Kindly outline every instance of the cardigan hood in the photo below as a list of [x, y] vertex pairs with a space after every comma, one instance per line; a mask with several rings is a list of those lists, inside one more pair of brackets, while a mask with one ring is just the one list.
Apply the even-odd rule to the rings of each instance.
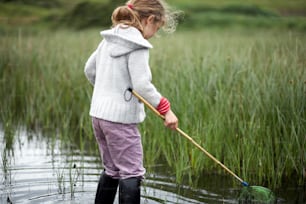
[[144, 39], [140, 31], [137, 29], [133, 27], [129, 27], [121, 24], [111, 29], [104, 31], [100, 32], [100, 33], [105, 40], [105, 41], [109, 43], [108, 50], [110, 54], [110, 56], [115, 57], [119, 57], [123, 55], [129, 54], [131, 52], [135, 50], [142, 49], [148, 49], [154, 47], [145, 39]]

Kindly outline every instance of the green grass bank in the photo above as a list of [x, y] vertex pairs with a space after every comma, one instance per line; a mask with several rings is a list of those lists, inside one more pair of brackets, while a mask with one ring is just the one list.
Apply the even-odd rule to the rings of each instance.
[[[209, 0], [192, 0], [188, 1], [182, 0], [169, 0], [167, 1], [173, 8], [181, 10], [185, 13], [180, 19], [180, 29], [198, 29], [214, 27], [228, 28], [229, 27], [241, 26], [245, 28], [268, 28], [289, 29], [299, 31], [306, 31], [306, 3], [302, 0], [287, 1], [285, 0], [274, 0], [270, 1], [264, 0], [257, 1], [253, 0], [242, 1], [242, 0], [213, 1]], [[127, 1], [123, 0], [78, 0], [74, 1], [62, 0], [55, 0], [51, 1], [45, 0], [0, 0], [0, 33], [11, 27], [22, 26], [26, 27], [33, 26], [40, 28], [52, 28], [52, 30], [64, 28], [77, 29], [95, 28], [103, 26], [108, 28], [111, 23], [110, 15], [117, 5], [122, 5]]]

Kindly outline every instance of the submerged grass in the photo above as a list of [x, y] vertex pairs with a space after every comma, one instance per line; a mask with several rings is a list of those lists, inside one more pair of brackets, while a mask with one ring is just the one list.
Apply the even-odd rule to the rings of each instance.
[[[209, 152], [244, 179], [258, 185], [265, 185], [273, 188], [282, 186], [283, 178], [289, 179], [296, 178], [298, 184], [304, 183], [305, 159], [306, 115], [305, 111], [306, 95], [305, 45], [306, 39], [304, 33], [255, 30], [250, 31], [234, 30], [214, 30], [191, 32], [183, 31], [170, 36], [153, 39], [154, 48], [151, 52], [151, 64], [154, 82], [158, 89], [172, 102], [172, 106], [180, 120], [180, 127]], [[55, 130], [65, 143], [78, 145], [82, 151], [98, 151], [91, 146], [95, 142], [92, 133], [91, 123], [88, 113], [92, 88], [83, 75], [84, 64], [91, 52], [95, 49], [100, 38], [96, 30], [77, 32], [66, 31], [33, 33], [22, 30], [0, 36], [0, 100], [2, 106], [0, 120], [1, 124], [13, 123], [23, 124], [32, 129]], [[160, 157], [169, 164], [179, 183], [184, 176], [192, 177], [205, 172], [224, 173], [211, 160], [176, 133], [163, 128], [160, 119], [148, 112], [147, 120], [140, 126], [142, 131], [146, 165], [158, 164]]]

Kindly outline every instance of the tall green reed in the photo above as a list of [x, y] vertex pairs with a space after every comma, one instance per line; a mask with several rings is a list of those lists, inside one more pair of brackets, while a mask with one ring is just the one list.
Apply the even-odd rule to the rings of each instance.
[[[306, 180], [303, 174], [305, 167], [305, 138], [306, 134], [305, 107], [305, 78], [305, 38], [302, 34], [290, 32], [261, 31], [255, 32], [235, 30], [211, 30], [194, 32], [179, 32], [171, 36], [165, 36], [151, 40], [155, 47], [151, 52], [150, 62], [153, 74], [153, 81], [162, 94], [170, 99], [172, 106], [180, 121], [180, 127], [227, 166], [249, 182], [276, 187], [280, 186], [283, 177], [290, 178], [297, 176], [299, 185]], [[56, 131], [63, 142], [76, 144], [83, 151], [97, 151], [97, 148], [92, 148], [94, 138], [92, 134], [91, 123], [88, 113], [92, 88], [86, 80], [83, 74], [84, 63], [101, 39], [97, 31], [93, 30], [80, 32], [69, 31], [25, 33], [20, 30], [15, 33], [1, 36], [0, 61], [0, 98], [3, 109], [1, 109], [1, 123], [4, 124], [8, 121], [24, 124], [29, 128], [36, 128]], [[147, 119], [140, 127], [142, 132], [145, 155], [145, 164], [149, 166], [159, 162], [161, 157], [171, 168], [180, 183], [185, 176], [191, 178], [199, 174], [212, 172], [223, 173], [219, 167], [175, 132], [162, 128], [162, 121], [149, 112]]]
[[63, 32], [57, 33], [50, 33], [46, 32], [23, 35], [23, 29], [17, 32], [6, 36], [1, 36], [1, 69], [0, 73], [1, 79], [1, 104], [5, 107], [2, 112], [1, 117], [3, 123], [13, 117], [15, 121], [21, 120], [23, 124], [31, 128], [54, 129], [66, 130], [68, 141], [75, 141], [76, 136], [83, 137], [85, 131], [91, 132], [90, 121], [83, 119], [88, 117], [88, 104], [90, 101], [90, 89], [85, 89], [87, 83], [82, 74], [83, 65], [89, 51], [92, 46], [85, 48], [89, 41], [90, 37], [80, 33]]
[[[282, 178], [296, 175], [299, 179], [298, 183], [302, 184], [305, 179], [303, 172], [305, 168], [305, 100], [305, 82], [306, 78], [304, 48], [305, 37], [301, 34], [295, 33], [260, 32], [256, 33], [235, 31], [222, 33], [218, 31], [196, 33], [180, 33], [170, 38], [156, 40], [156, 44], [162, 44], [153, 51], [152, 65], [156, 83], [164, 95], [168, 96], [172, 102], [173, 108], [177, 113], [180, 119], [180, 125], [202, 145], [220, 160], [251, 183], [264, 184], [274, 187], [281, 185]], [[188, 155], [189, 159], [190, 171], [196, 174], [202, 171], [208, 172], [218, 167], [201, 153], [195, 151], [192, 146], [181, 145], [181, 138], [167, 134], [161, 139], [156, 132], [160, 132], [155, 126], [161, 125], [152, 122], [152, 134], [162, 140], [164, 152], [174, 152], [169, 156], [173, 166], [178, 170], [185, 163], [184, 156]], [[161, 46], [166, 44], [170, 46]]]

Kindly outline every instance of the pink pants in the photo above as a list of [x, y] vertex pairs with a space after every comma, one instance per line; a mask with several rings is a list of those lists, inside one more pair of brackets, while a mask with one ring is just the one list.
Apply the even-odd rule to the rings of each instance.
[[145, 169], [143, 166], [143, 151], [141, 141], [141, 137], [136, 124], [126, 124], [116, 123], [92, 117], [92, 121], [93, 127], [96, 139], [98, 143], [103, 165], [105, 169], [105, 173], [110, 176], [116, 179], [124, 179], [134, 177], [143, 177], [145, 173]]

